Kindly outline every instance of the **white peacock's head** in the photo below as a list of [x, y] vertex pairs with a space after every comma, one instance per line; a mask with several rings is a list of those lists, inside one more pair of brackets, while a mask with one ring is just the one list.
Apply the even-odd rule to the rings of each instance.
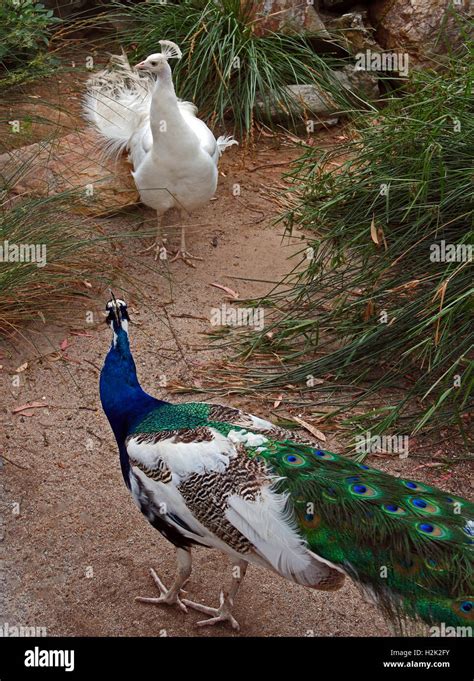
[[146, 71], [153, 73], [160, 73], [166, 67], [167, 63], [167, 58], [164, 54], [160, 53], [156, 53], [148, 56], [145, 60], [136, 65], [137, 70]]
[[149, 55], [145, 60], [136, 65], [137, 69], [154, 73], [159, 73], [163, 71], [169, 59], [181, 59], [182, 53], [179, 47], [171, 41], [165, 40], [160, 40], [159, 42], [162, 52]]

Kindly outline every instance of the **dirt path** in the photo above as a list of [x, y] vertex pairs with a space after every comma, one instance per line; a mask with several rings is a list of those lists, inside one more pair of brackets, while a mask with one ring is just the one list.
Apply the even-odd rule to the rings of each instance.
[[[339, 593], [324, 593], [301, 588], [261, 569], [250, 567], [234, 610], [242, 628], [239, 635], [224, 627], [197, 629], [198, 612], [185, 615], [174, 609], [152, 607], [134, 602], [135, 595], [155, 595], [148, 568], [153, 565], [167, 585], [173, 579], [175, 564], [173, 549], [144, 519], [134, 505], [121, 477], [116, 446], [98, 399], [98, 374], [110, 341], [110, 331], [102, 322], [102, 309], [86, 311], [79, 307], [66, 312], [71, 321], [66, 328], [31, 328], [26, 339], [3, 345], [0, 375], [4, 399], [1, 411], [4, 497], [0, 549], [4, 569], [0, 583], [6, 590], [6, 601], [0, 619], [13, 625], [46, 627], [49, 635], [94, 635], [101, 636], [146, 635], [227, 636], [388, 635], [388, 629], [376, 609], [363, 601], [356, 588], [348, 582]], [[214, 281], [237, 290], [242, 297], [259, 295], [294, 265], [289, 256], [301, 248], [301, 241], [282, 244], [281, 230], [270, 225], [276, 209], [265, 189], [280, 182], [282, 167], [273, 165], [250, 173], [251, 166], [282, 163], [298, 153], [293, 149], [268, 144], [253, 160], [245, 159], [242, 151], [233, 151], [224, 158], [217, 198], [189, 220], [189, 248], [204, 260], [193, 270], [178, 262], [171, 265], [172, 285], [149, 254], [140, 255], [144, 240], [137, 238], [125, 243], [119, 255], [141, 290], [141, 302], [133, 291], [123, 293], [130, 305], [132, 347], [142, 385], [154, 395], [169, 397], [164, 383], [186, 382], [198, 363], [214, 358], [207, 339], [211, 309], [227, 301], [223, 291], [209, 285]], [[227, 559], [215, 551], [195, 550], [193, 575], [188, 585], [189, 596], [210, 605], [217, 604], [220, 585], [230, 577]], [[460, 470], [446, 486], [458, 493], [467, 494], [468, 474]], [[383, 468], [407, 474], [416, 463], [395, 461]], [[29, 402], [44, 402], [44, 407], [14, 415], [11, 410]], [[124, 216], [102, 221], [108, 231], [124, 229]], [[241, 185], [241, 197], [232, 195], [235, 183]], [[131, 218], [139, 219], [139, 210]]]
[[[4, 347], [2, 390], [6, 397], [2, 417], [5, 434], [5, 456], [25, 469], [5, 461], [6, 527], [2, 543], [8, 583], [7, 606], [2, 618], [9, 623], [46, 627], [49, 634], [92, 635], [156, 635], [164, 628], [169, 635], [235, 635], [227, 629], [196, 629], [197, 613], [185, 615], [173, 609], [148, 607], [134, 602], [134, 595], [153, 595], [154, 588], [147, 570], [153, 565], [168, 583], [174, 574], [173, 548], [144, 520], [132, 502], [122, 481], [115, 444], [98, 400], [98, 371], [110, 342], [110, 331], [104, 324], [87, 324], [84, 313], [71, 310], [71, 328], [42, 328], [34, 335], [35, 351], [26, 341]], [[243, 171], [242, 152], [236, 152], [224, 159], [217, 198], [190, 220], [190, 248], [205, 260], [192, 269], [179, 262], [170, 265], [173, 300], [165, 315], [160, 304], [170, 300], [170, 285], [150, 255], [139, 255], [144, 240], [131, 240], [121, 253], [145, 293], [138, 307], [135, 296], [126, 294], [134, 323], [131, 328], [133, 350], [142, 384], [152, 393], [167, 397], [163, 382], [186, 381], [196, 364], [211, 359], [207, 336], [211, 309], [226, 302], [225, 292], [209, 285], [214, 281], [237, 290], [242, 297], [265, 293], [269, 284], [236, 279], [274, 281], [294, 264], [286, 259], [302, 244], [282, 245], [281, 231], [269, 224], [276, 207], [265, 195], [265, 186], [277, 183], [284, 167], [274, 166], [253, 172]], [[374, 609], [364, 605], [355, 589], [349, 585], [335, 595], [306, 591], [262, 570], [251, 567], [235, 611], [245, 635], [305, 635], [309, 630], [318, 634], [347, 635], [356, 632], [369, 608], [371, 623], [365, 633], [386, 633], [385, 625]], [[216, 605], [219, 587], [229, 576], [228, 560], [216, 552], [196, 550], [194, 574], [188, 588], [193, 598]], [[247, 166], [280, 163], [295, 155], [295, 150], [266, 148]], [[23, 404], [41, 401], [49, 405], [23, 415], [13, 415], [11, 410]], [[123, 230], [122, 217], [104, 221], [109, 230]], [[66, 360], [58, 358], [61, 343], [67, 338]], [[232, 196], [235, 182], [241, 185], [241, 197]], [[11, 384], [13, 375], [20, 376], [20, 388]], [[101, 310], [93, 311], [96, 322], [101, 319]], [[17, 375], [16, 369], [27, 362], [28, 367]], [[70, 329], [91, 335], [73, 336]]]

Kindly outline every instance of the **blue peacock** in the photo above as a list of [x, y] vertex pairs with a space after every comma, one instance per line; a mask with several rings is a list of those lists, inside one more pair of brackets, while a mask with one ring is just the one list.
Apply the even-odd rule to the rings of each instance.
[[[317, 447], [312, 443], [263, 419], [231, 407], [201, 402], [174, 404], [151, 397], [140, 386], [129, 344], [127, 307], [124, 301], [113, 298], [105, 307], [114, 337], [100, 376], [100, 394], [103, 407], [117, 441], [123, 477], [132, 497], [149, 522], [175, 546], [178, 567], [175, 582], [167, 589], [153, 569], [151, 573], [160, 595], [155, 598], [137, 598], [144, 603], [176, 605], [186, 613], [188, 606], [209, 615], [199, 625], [228, 622], [236, 629], [240, 628], [232, 613], [234, 600], [249, 563], [263, 566], [294, 582], [314, 589], [337, 590], [348, 575], [400, 630], [406, 622], [468, 627], [474, 622], [473, 554], [474, 550], [474, 504], [419, 482], [395, 477]], [[234, 563], [231, 586], [220, 593], [220, 607], [212, 608], [183, 598], [182, 588], [192, 572], [191, 550], [198, 546], [218, 549], [229, 555]]]

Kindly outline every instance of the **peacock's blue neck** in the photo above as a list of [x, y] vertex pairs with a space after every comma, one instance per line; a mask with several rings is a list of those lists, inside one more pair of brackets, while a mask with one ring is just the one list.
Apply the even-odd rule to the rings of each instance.
[[100, 396], [103, 408], [119, 445], [121, 465], [125, 479], [128, 485], [128, 458], [125, 448], [125, 440], [133, 425], [144, 418], [150, 411], [166, 403], [147, 394], [141, 387], [138, 381], [135, 364], [130, 349], [128, 335], [124, 329], [119, 328], [115, 336], [114, 341], [106, 357], [100, 376]]

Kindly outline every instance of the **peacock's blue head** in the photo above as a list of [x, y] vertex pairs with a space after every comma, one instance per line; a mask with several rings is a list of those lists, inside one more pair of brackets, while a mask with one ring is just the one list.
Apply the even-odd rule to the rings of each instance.
[[128, 325], [129, 317], [126, 302], [120, 299], [116, 299], [113, 295], [112, 299], [106, 303], [106, 308], [107, 316], [106, 321], [112, 329], [115, 338], [121, 328], [128, 336]]

